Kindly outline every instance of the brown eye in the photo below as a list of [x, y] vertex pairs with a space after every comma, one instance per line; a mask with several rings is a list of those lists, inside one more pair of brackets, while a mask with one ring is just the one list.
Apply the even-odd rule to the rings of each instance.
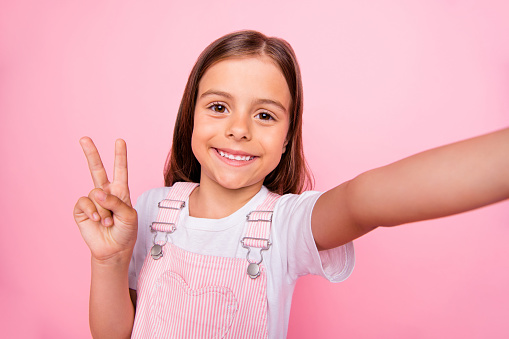
[[271, 114], [270, 116], [270, 114], [266, 112], [262, 112], [257, 115], [259, 119], [264, 120], [272, 120], [273, 118]]
[[220, 104], [215, 104], [211, 106], [211, 108], [214, 112], [221, 113], [225, 113], [227, 111], [225, 106]]

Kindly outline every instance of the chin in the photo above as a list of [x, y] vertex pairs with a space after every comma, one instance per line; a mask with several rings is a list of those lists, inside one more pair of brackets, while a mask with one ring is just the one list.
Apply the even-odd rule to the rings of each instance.
[[232, 182], [218, 181], [220, 182], [216, 182], [222, 187], [231, 190], [235, 190], [244, 188], [250, 185], [247, 185], [242, 183]]
[[247, 182], [241, 179], [237, 180], [230, 178], [225, 178], [221, 179], [215, 180], [217, 184], [227, 189], [234, 190], [241, 189], [253, 186], [257, 184], [258, 183]]

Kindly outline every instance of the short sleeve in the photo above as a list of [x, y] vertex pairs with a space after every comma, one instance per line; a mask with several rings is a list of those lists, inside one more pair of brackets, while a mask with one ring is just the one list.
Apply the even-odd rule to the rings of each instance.
[[311, 225], [311, 219], [313, 208], [321, 193], [314, 191], [307, 191], [300, 195], [288, 194], [280, 198], [276, 205], [274, 212], [274, 225], [278, 225], [274, 236], [280, 245], [281, 257], [285, 262], [287, 269], [287, 273], [291, 279], [296, 279], [300, 276], [309, 274], [320, 275], [332, 282], [340, 282], [345, 280], [352, 272], [355, 264], [355, 259], [353, 243], [349, 243], [339, 247], [323, 251], [318, 251], [312, 234]]
[[146, 215], [146, 211], [147, 193], [143, 193], [138, 199], [136, 203], [135, 208], [138, 214], [138, 230], [136, 243], [133, 252], [129, 267], [128, 276], [129, 284], [129, 288], [135, 290], [137, 289], [137, 280], [143, 264], [144, 258], [146, 255], [145, 241], [146, 233], [143, 226], [144, 224], [144, 216]]
[[136, 290], [137, 288], [137, 282], [144, 262], [152, 243], [150, 228], [151, 223], [156, 220], [158, 211], [157, 204], [166, 197], [169, 191], [170, 187], [162, 187], [149, 190], [143, 193], [138, 199], [135, 206], [138, 216], [138, 229], [137, 238], [130, 264], [128, 274], [129, 284], [129, 288]]
[[149, 225], [155, 220], [155, 216], [157, 213], [157, 203], [164, 198], [167, 188], [156, 188], [145, 192], [140, 196], [138, 198], [135, 206], [138, 216], [138, 229], [137, 238], [132, 257], [130, 262], [128, 274], [129, 288], [136, 290], [137, 288], [137, 282], [150, 245], [150, 230]]

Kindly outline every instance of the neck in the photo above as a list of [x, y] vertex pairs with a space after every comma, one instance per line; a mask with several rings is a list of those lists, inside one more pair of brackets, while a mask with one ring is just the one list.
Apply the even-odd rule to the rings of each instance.
[[259, 192], [263, 183], [237, 189], [229, 189], [221, 186], [215, 182], [208, 180], [201, 180], [200, 185], [191, 193], [189, 200], [189, 212], [190, 216], [200, 218], [218, 219], [226, 217], [232, 214], [243, 206]]

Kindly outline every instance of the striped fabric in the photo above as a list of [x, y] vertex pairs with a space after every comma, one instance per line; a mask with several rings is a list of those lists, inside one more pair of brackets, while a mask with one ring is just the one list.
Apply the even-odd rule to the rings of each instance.
[[264, 248], [268, 247], [271, 223], [274, 206], [280, 196], [270, 191], [264, 202], [254, 211], [248, 214], [247, 218], [248, 226], [244, 243], [244, 245], [252, 247]]
[[171, 190], [172, 193], [165, 199], [159, 203], [159, 210], [156, 222], [152, 223], [151, 227], [152, 231], [156, 231], [172, 233], [176, 230], [176, 225], [180, 211], [184, 206], [186, 200], [194, 189], [199, 185], [196, 183], [176, 183]]
[[[209, 256], [188, 252], [170, 243], [166, 243], [163, 247], [164, 255], [157, 261], [147, 254], [138, 282], [138, 298], [136, 316], [132, 338], [267, 338], [266, 271], [262, 263], [260, 266], [261, 274], [255, 279], [250, 278], [246, 273], [248, 262], [245, 258], [229, 258]], [[168, 231], [164, 227], [165, 223], [176, 223], [179, 211], [163, 207], [174, 206], [179, 203], [168, 201], [159, 210], [157, 221], [152, 227], [163, 232]], [[185, 201], [197, 184], [188, 183], [175, 183], [166, 199]], [[246, 237], [261, 238], [267, 239], [270, 231], [270, 222], [264, 221], [249, 222]], [[251, 213], [249, 219], [254, 220], [270, 217], [278, 196], [270, 193], [265, 202], [256, 209], [270, 211]]]

